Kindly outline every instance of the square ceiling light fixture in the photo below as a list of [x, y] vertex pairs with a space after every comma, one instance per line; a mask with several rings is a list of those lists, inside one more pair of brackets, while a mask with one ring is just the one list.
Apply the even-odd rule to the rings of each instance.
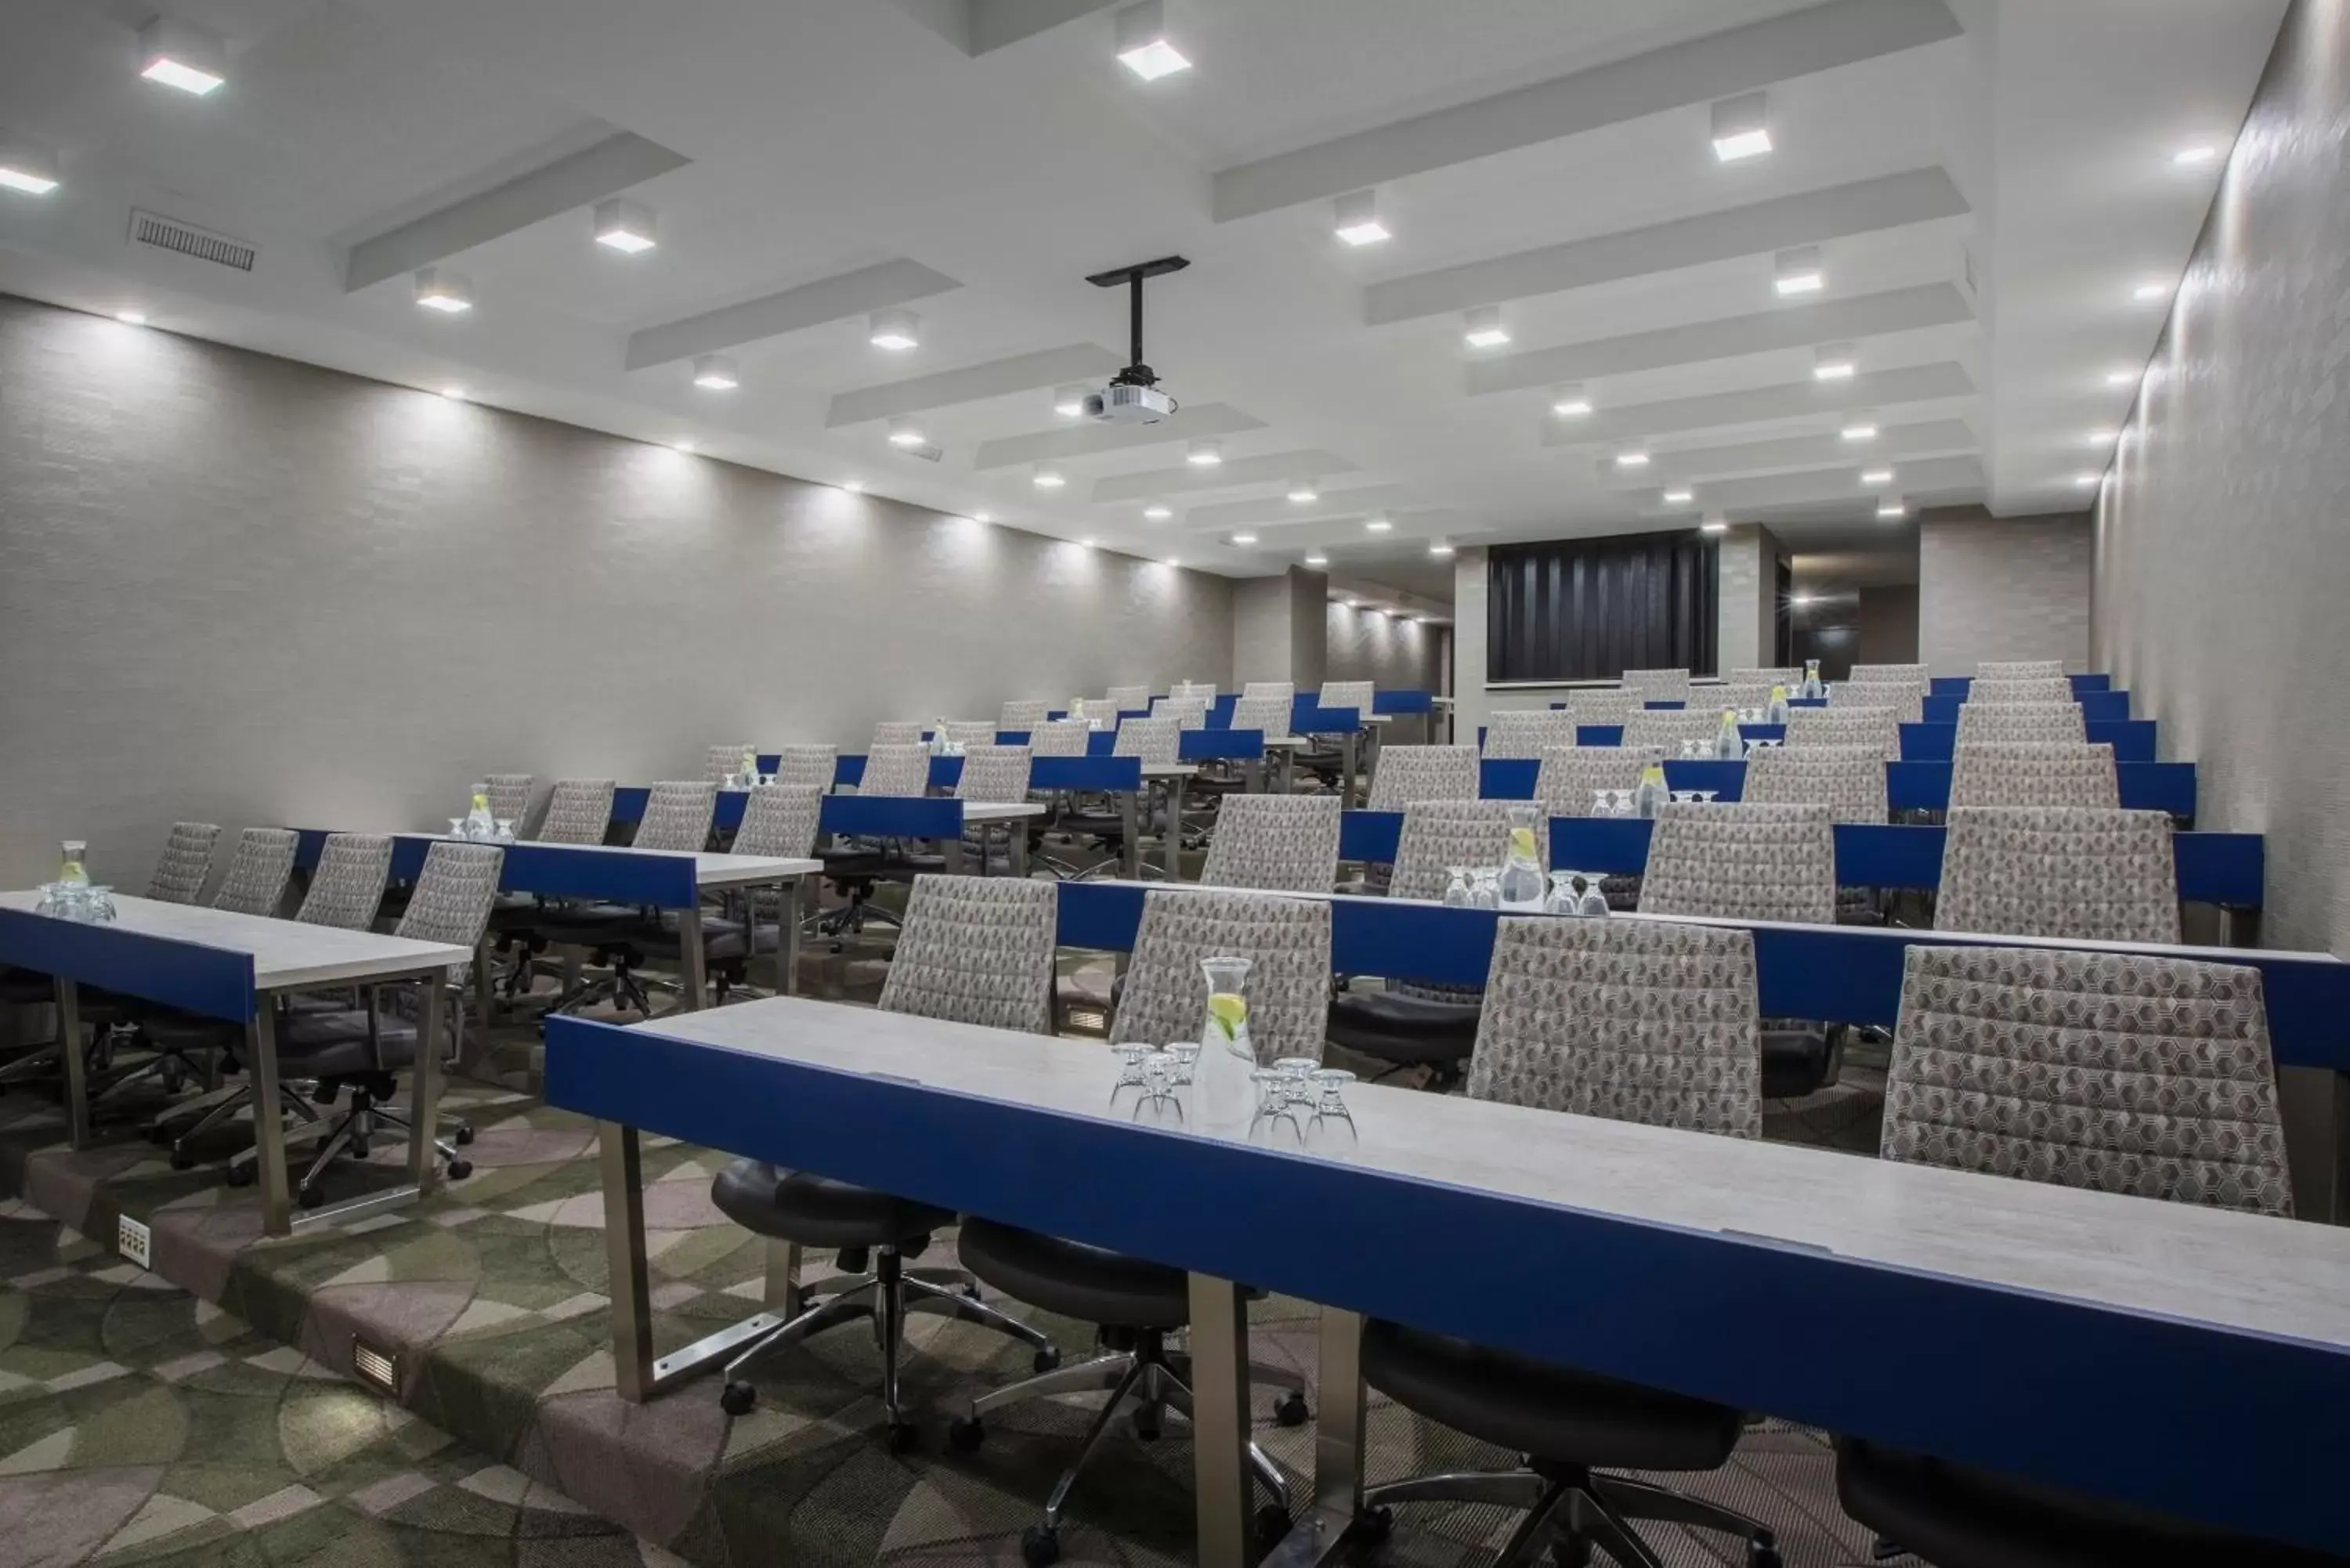
[[598, 203], [594, 209], [593, 234], [597, 243], [623, 254], [636, 254], [655, 248], [658, 243], [656, 219], [652, 209], [643, 203], [624, 198], [612, 198]]
[[1186, 454], [1186, 462], [1196, 467], [1214, 467], [1222, 464], [1223, 457], [1220, 442], [1209, 440], [1201, 440], [1190, 442]]
[[1694, 500], [1693, 488], [1684, 484], [1667, 488], [1662, 494], [1662, 501], [1666, 505], [1679, 506], [1690, 504]]
[[1064, 419], [1080, 418], [1085, 412], [1086, 400], [1091, 389], [1084, 383], [1067, 383], [1060, 386], [1055, 389], [1053, 405], [1055, 413]]
[[1116, 13], [1116, 57], [1141, 80], [1151, 81], [1191, 68], [1191, 62], [1175, 43], [1167, 27], [1164, 0], [1139, 0]]
[[219, 37], [201, 27], [159, 16], [140, 31], [140, 77], [198, 97], [207, 96], [224, 84], [224, 49]]
[[1851, 379], [1856, 374], [1856, 351], [1854, 345], [1847, 343], [1824, 345], [1815, 351], [1814, 379], [1823, 381]]
[[27, 194], [45, 195], [55, 190], [59, 182], [55, 153], [45, 145], [0, 132], [0, 187]]
[[1905, 498], [1898, 494], [1887, 494], [1881, 498], [1876, 513], [1877, 517], [1881, 520], [1899, 520], [1907, 517], [1908, 511]]
[[1839, 431], [1841, 439], [1847, 442], [1858, 443], [1875, 441], [1879, 436], [1879, 426], [1873, 413], [1863, 410], [1857, 410], [1847, 416]]
[[1825, 283], [1821, 252], [1817, 246], [1803, 246], [1779, 252], [1774, 258], [1773, 282], [1776, 293], [1783, 297], [1804, 296], [1822, 292]]
[[463, 314], [473, 308], [473, 299], [470, 279], [465, 274], [434, 265], [420, 269], [414, 275], [415, 302], [421, 307], [449, 315]]
[[1713, 151], [1719, 162], [1730, 163], [1770, 153], [1773, 145], [1768, 127], [1768, 94], [1758, 91], [1714, 103], [1711, 109]]
[[1724, 514], [1707, 514], [1700, 524], [1700, 532], [1707, 535], [1720, 535], [1725, 533], [1729, 525]]
[[920, 319], [916, 313], [900, 307], [875, 312], [869, 317], [868, 339], [873, 346], [896, 353], [915, 349], [920, 344]]
[[1335, 205], [1335, 234], [1348, 245], [1358, 247], [1382, 243], [1391, 238], [1390, 232], [1378, 218], [1376, 190], [1364, 190], [1337, 197]]
[[918, 421], [909, 417], [898, 417], [889, 421], [887, 439], [891, 445], [905, 449], [920, 448], [927, 444], [927, 439]]
[[1504, 346], [1512, 340], [1504, 323], [1500, 305], [1489, 305], [1471, 308], [1464, 314], [1463, 335], [1465, 343], [1471, 348], [1485, 349]]
[[1553, 390], [1551, 406], [1554, 415], [1562, 419], [1586, 419], [1593, 411], [1593, 404], [1584, 383], [1565, 383]]
[[1066, 476], [1056, 469], [1047, 465], [1039, 465], [1032, 473], [1032, 483], [1037, 489], [1058, 490], [1066, 484]]
[[706, 389], [725, 391], [736, 389], [740, 385], [739, 367], [731, 356], [712, 353], [697, 356], [692, 362], [692, 380], [694, 385]]
[[1320, 495], [1317, 483], [1312, 480], [1294, 480], [1287, 488], [1286, 499], [1293, 504], [1310, 504], [1319, 501]]

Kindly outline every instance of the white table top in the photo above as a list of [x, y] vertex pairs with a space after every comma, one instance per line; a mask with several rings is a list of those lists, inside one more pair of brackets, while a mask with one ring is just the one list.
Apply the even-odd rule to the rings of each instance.
[[1140, 768], [1141, 776], [1146, 779], [1190, 778], [1196, 775], [1198, 769], [1195, 764], [1178, 763], [1170, 763], [1144, 762]]
[[[317, 988], [470, 962], [474, 953], [468, 948], [147, 899], [115, 894], [117, 919], [109, 929], [169, 939], [252, 956], [256, 991], [265, 992]], [[36, 910], [42, 897], [37, 890], [0, 891], [0, 908]]]
[[[824, 863], [814, 858], [754, 856], [703, 852], [692, 853], [636, 849], [629, 846], [537, 845], [534, 841], [523, 840], [506, 847], [544, 847], [567, 853], [664, 856], [675, 858], [690, 857], [694, 861], [697, 885], [704, 888], [767, 884], [822, 872]], [[463, 843], [447, 835], [428, 833], [405, 836]]]
[[1042, 802], [1020, 802], [1016, 803], [963, 803], [963, 817], [966, 825], [1032, 818], [1044, 815], [1048, 807]]
[[[1347, 1094], [1359, 1138], [1305, 1149], [1307, 1157], [1643, 1222], [1825, 1251], [1847, 1259], [2246, 1332], [2350, 1347], [2350, 1229], [1860, 1158], [1849, 1154], [1617, 1122], [1374, 1085], [1356, 1085]], [[1100, 1043], [972, 1027], [829, 1002], [778, 998], [662, 1019], [654, 1033], [774, 1058], [910, 1081], [965, 1096], [1046, 1108], [1066, 1116], [1130, 1123], [1131, 1105], [1109, 1106], [1117, 1064]], [[1244, 1133], [1180, 1133], [1243, 1143]]]

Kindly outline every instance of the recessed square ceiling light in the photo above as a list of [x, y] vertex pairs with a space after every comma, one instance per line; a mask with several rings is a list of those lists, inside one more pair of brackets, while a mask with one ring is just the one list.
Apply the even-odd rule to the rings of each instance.
[[1118, 60], [1142, 80], [1150, 81], [1190, 68], [1191, 62], [1175, 44], [1167, 30], [1163, 0], [1139, 0], [1118, 12], [1116, 17], [1116, 51]]
[[470, 281], [465, 275], [437, 265], [421, 268], [414, 275], [415, 300], [419, 306], [445, 314], [455, 315], [470, 310], [473, 304]]
[[1320, 499], [1318, 488], [1313, 482], [1301, 481], [1292, 483], [1287, 493], [1287, 500], [1292, 503], [1303, 504], [1315, 503]]
[[2166, 297], [2171, 290], [2167, 283], [2148, 281], [2137, 286], [2133, 291], [2133, 298], [2138, 302], [2145, 303], [2156, 301]]
[[1471, 308], [1464, 314], [1464, 340], [1468, 346], [1476, 348], [1489, 348], [1505, 345], [1511, 341], [1511, 336], [1503, 324], [1502, 309], [1497, 304]]
[[1182, 564], [1180, 560], [1176, 558], [1170, 558], [1163, 564], [1170, 569], [1180, 569]]
[[889, 309], [873, 313], [869, 318], [868, 340], [874, 346], [891, 351], [901, 352], [918, 348], [920, 339], [920, 318], [913, 311], [902, 309]]
[[1716, 102], [1711, 109], [1712, 148], [1719, 162], [1728, 163], [1766, 154], [1773, 149], [1768, 124], [1768, 94], [1759, 91]]
[[142, 326], [147, 323], [148, 317], [143, 312], [133, 310], [123, 310], [116, 313], [116, 319], [127, 325]]
[[973, 521], [982, 524], [992, 524], [993, 520], [992, 512], [982, 510], [971, 514]]
[[692, 381], [695, 386], [712, 390], [733, 390], [740, 386], [739, 369], [733, 358], [722, 354], [707, 354], [696, 357], [692, 364]]
[[1093, 537], [1086, 537], [1077, 541], [1080, 546], [1087, 549], [1092, 549], [1096, 547], [1097, 542]]
[[1378, 215], [1376, 191], [1365, 190], [1339, 197], [1336, 202], [1335, 234], [1348, 245], [1358, 247], [1382, 243], [1392, 237]]
[[1876, 514], [1879, 520], [1897, 520], [1908, 516], [1908, 508], [1904, 500], [1898, 496], [1887, 496], [1880, 501]]
[[598, 203], [594, 210], [593, 229], [595, 242], [621, 254], [635, 254], [656, 247], [656, 219], [650, 207], [626, 198], [614, 198]]
[[1053, 490], [1064, 487], [1066, 483], [1066, 476], [1057, 470], [1047, 466], [1039, 466], [1032, 474], [1032, 483], [1036, 488]]
[[1896, 475], [1891, 468], [1874, 468], [1863, 472], [1860, 475], [1860, 483], [1864, 487], [1876, 488], [1890, 483]]
[[1879, 433], [1878, 426], [1871, 421], [1855, 421], [1843, 426], [1840, 431], [1841, 440], [1850, 442], [1865, 442], [1877, 439]]
[[906, 449], [917, 448], [927, 444], [927, 440], [918, 421], [908, 416], [889, 420], [887, 439], [890, 444]]
[[1782, 296], [1793, 296], [1819, 292], [1824, 288], [1825, 278], [1820, 250], [1815, 246], [1805, 246], [1779, 252], [1774, 258], [1773, 280], [1775, 291]]
[[1084, 415], [1088, 389], [1084, 383], [1068, 383], [1056, 389], [1054, 400], [1054, 410], [1057, 416], [1069, 419], [1078, 418]]
[[2084, 444], [2094, 449], [2111, 445], [2117, 438], [2117, 433], [2110, 429], [2102, 428], [2090, 431], [2084, 437]]
[[1328, 558], [1326, 554], [1315, 553], [1307, 555], [1305, 558], [1305, 564], [1310, 566], [1322, 566], [1328, 565]]
[[1648, 467], [1652, 461], [1651, 456], [1647, 451], [1639, 449], [1629, 449], [1617, 453], [1614, 460], [1616, 466], [1621, 469], [1640, 469]]
[[1231, 536], [1233, 545], [1252, 545], [1257, 543], [1259, 536], [1253, 533], [1237, 533]]
[[0, 187], [35, 195], [46, 194], [56, 189], [58, 180], [55, 155], [45, 146], [19, 138], [0, 134]]
[[1209, 467], [1220, 465], [1223, 461], [1221, 444], [1215, 441], [1191, 441], [1186, 455], [1186, 462], [1193, 466]]
[[2220, 155], [2219, 147], [2210, 144], [2195, 144], [2181, 149], [2173, 154], [2172, 161], [2175, 165], [2187, 168], [2199, 167], [2216, 161]]
[[1389, 531], [1393, 525], [1389, 520], [1382, 518], [1375, 518], [1366, 522], [1366, 530], [1374, 533], [1382, 533]]
[[159, 16], [143, 27], [140, 35], [141, 66], [140, 73], [144, 78], [200, 97], [207, 96], [224, 83], [224, 52], [218, 36], [192, 25]]
[[2074, 475], [2073, 483], [2078, 488], [2095, 488], [2102, 483], [2103, 474], [2085, 471]]
[[1677, 486], [1664, 490], [1661, 500], [1668, 505], [1683, 505], [1692, 503], [1694, 498], [1693, 490], [1686, 486]]
[[690, 439], [681, 439], [671, 442], [672, 449], [681, 453], [691, 455], [697, 450], [695, 441]]
[[1428, 547], [1429, 556], [1438, 557], [1450, 557], [1455, 553], [1455, 547], [1448, 542], [1437, 541], [1430, 544]]
[[1173, 514], [1170, 507], [1161, 504], [1154, 504], [1144, 508], [1142, 514], [1149, 521], [1164, 521], [1170, 519]]
[[1824, 381], [1853, 379], [1856, 372], [1856, 351], [1852, 344], [1830, 344], [1816, 349], [1814, 373], [1815, 379]]
[[1726, 520], [1717, 517], [1710, 517], [1700, 524], [1700, 533], [1717, 535], [1726, 532], [1728, 525]]
[[1578, 419], [1587, 417], [1593, 412], [1593, 404], [1583, 383], [1568, 383], [1553, 389], [1551, 405], [1553, 413], [1562, 419]]
[[2104, 383], [2109, 387], [2126, 387], [2135, 383], [2140, 379], [2140, 372], [2135, 369], [2122, 369], [2107, 372]]

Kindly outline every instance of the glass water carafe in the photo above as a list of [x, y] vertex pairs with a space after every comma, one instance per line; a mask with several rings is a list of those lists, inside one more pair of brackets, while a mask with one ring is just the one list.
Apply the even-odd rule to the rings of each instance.
[[1816, 699], [1825, 695], [1819, 673], [1820, 659], [1808, 658], [1804, 662], [1804, 672], [1801, 694], [1807, 699]]
[[1718, 761], [1736, 761], [1743, 755], [1742, 741], [1737, 714], [1734, 710], [1725, 709], [1721, 713], [1714, 742], [1714, 758]]
[[1788, 721], [1788, 699], [1784, 685], [1773, 685], [1764, 712], [1764, 722], [1769, 724], [1784, 725]]
[[1245, 1127], [1252, 1110], [1252, 1073], [1259, 1066], [1251, 1037], [1245, 987], [1253, 961], [1243, 957], [1219, 956], [1201, 961], [1207, 989], [1199, 1056], [1193, 1068], [1195, 1116], [1201, 1127]]
[[60, 846], [61, 861], [57, 881], [72, 886], [86, 887], [90, 883], [86, 867], [87, 853], [86, 841], [63, 840]]
[[477, 782], [472, 788], [469, 811], [465, 820], [464, 836], [472, 839], [487, 840], [494, 837], [495, 826], [489, 805], [486, 783]]
[[1538, 912], [1544, 904], [1547, 884], [1540, 862], [1537, 834], [1539, 806], [1532, 804], [1512, 805], [1507, 809], [1509, 826], [1506, 857], [1498, 879], [1499, 904], [1504, 911]]
[[1655, 818], [1669, 799], [1669, 792], [1662, 764], [1649, 763], [1643, 767], [1634, 792], [1634, 815], [1640, 818]]

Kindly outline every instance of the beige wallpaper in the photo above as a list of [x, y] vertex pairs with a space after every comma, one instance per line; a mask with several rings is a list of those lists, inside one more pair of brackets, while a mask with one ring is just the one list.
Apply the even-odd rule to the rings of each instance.
[[1937, 675], [1970, 675], [1982, 660], [2062, 659], [2068, 670], [2088, 670], [2093, 540], [2088, 519], [2083, 514], [1995, 519], [1972, 507], [1963, 514], [1929, 513], [1920, 520], [1918, 656]]
[[993, 715], [1003, 698], [1099, 692], [1111, 683], [1229, 679], [1233, 649], [1229, 582], [289, 362], [0, 296], [0, 886], [20, 886], [52, 868], [56, 839], [88, 837], [97, 872], [140, 885], [172, 819], [408, 829], [460, 810], [464, 784], [487, 770], [654, 778], [698, 775], [709, 742], [819, 741], [862, 748], [877, 719]]
[[1381, 690], [1441, 691], [1440, 663], [1442, 639], [1440, 628], [1406, 618], [1365, 610], [1350, 610], [1342, 603], [1329, 603], [1326, 607], [1326, 680], [1371, 680]]

